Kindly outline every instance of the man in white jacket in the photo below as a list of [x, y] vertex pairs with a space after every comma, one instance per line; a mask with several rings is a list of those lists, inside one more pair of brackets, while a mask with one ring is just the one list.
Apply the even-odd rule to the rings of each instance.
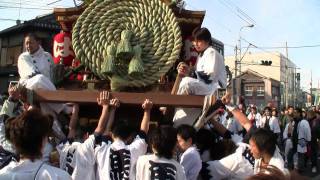
[[21, 54], [18, 59], [18, 70], [20, 77], [19, 83], [20, 83], [30, 89], [42, 88], [43, 89], [54, 90], [56, 89], [51, 80], [51, 73], [53, 65], [53, 61], [51, 55], [47, 52], [40, 46], [39, 39], [35, 34], [29, 33], [31, 34], [26, 35], [25, 40], [25, 45], [26, 51]]
[[[177, 94], [182, 95], [211, 95], [219, 88], [225, 88], [227, 84], [227, 79], [224, 61], [223, 57], [218, 51], [213, 48], [213, 44], [211, 34], [207, 28], [202, 28], [194, 30], [193, 35], [193, 43], [199, 55], [196, 62], [194, 74], [195, 78], [188, 76], [190, 72], [190, 67], [184, 63], [180, 63], [177, 68], [178, 70], [178, 76], [183, 77], [180, 84], [178, 89]], [[192, 108], [178, 108], [173, 119], [174, 125], [177, 127], [182, 124], [187, 124], [192, 125], [195, 119], [200, 115], [201, 111], [200, 109]]]
[[311, 141], [311, 130], [308, 121], [302, 118], [302, 110], [298, 108], [296, 108], [294, 114], [294, 128], [292, 134], [292, 141], [293, 147], [290, 151], [289, 149], [288, 158], [288, 167], [293, 170], [293, 157], [296, 152], [298, 155], [298, 171], [301, 172], [304, 170], [305, 153], [307, 152], [307, 143]]
[[[26, 51], [19, 56], [18, 61], [18, 70], [20, 77], [19, 83], [25, 87], [30, 90], [34, 90], [41, 89], [55, 91], [56, 89], [55, 85], [52, 83], [51, 78], [53, 64], [52, 56], [42, 48], [40, 44], [39, 39], [35, 34], [30, 33], [26, 35], [25, 40], [25, 45]], [[57, 120], [56, 115], [63, 111], [67, 113], [71, 113], [69, 108], [63, 104], [51, 103], [40, 103], [41, 111], [47, 114], [51, 114]], [[64, 139], [65, 137], [55, 121], [53, 128], [60, 139]]]

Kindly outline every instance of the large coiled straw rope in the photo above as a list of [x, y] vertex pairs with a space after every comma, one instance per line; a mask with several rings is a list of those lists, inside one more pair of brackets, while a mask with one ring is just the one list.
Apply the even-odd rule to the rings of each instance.
[[[90, 4], [78, 19], [74, 27], [72, 36], [73, 46], [75, 52], [80, 61], [96, 75], [103, 79], [111, 79], [111, 86], [112, 90], [119, 90], [124, 87], [141, 87], [153, 84], [170, 69], [179, 56], [182, 43], [180, 29], [176, 19], [171, 9], [165, 4], [159, 0], [97, 0]], [[115, 47], [119, 48], [119, 43], [128, 46], [128, 44], [123, 43], [121, 38], [124, 31], [130, 32], [131, 36], [129, 40], [133, 50], [137, 51], [138, 55], [133, 54], [127, 58], [123, 58], [123, 56], [114, 56], [110, 50]], [[135, 70], [144, 72], [139, 74], [128, 72], [129, 64], [136, 64], [137, 63], [142, 63], [143, 67], [130, 68], [130, 71]], [[108, 65], [101, 66], [105, 63], [113, 63], [112, 66]], [[130, 59], [136, 59], [131, 63]], [[107, 70], [102, 69], [107, 66]]]

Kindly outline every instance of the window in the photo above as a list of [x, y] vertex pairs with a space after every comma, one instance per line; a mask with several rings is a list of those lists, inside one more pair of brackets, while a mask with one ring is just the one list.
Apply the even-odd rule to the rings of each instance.
[[17, 64], [17, 62], [18, 58], [22, 51], [22, 46], [16, 46], [12, 47], [9, 47], [7, 50], [7, 55], [6, 60], [7, 58], [6, 64], [9, 65], [13, 64]]
[[253, 94], [253, 86], [245, 86], [245, 96], [252, 96]]
[[257, 96], [264, 96], [265, 94], [264, 86], [258, 86], [257, 89]]
[[7, 50], [7, 48], [2, 48], [1, 51], [1, 66], [5, 66], [6, 64]]

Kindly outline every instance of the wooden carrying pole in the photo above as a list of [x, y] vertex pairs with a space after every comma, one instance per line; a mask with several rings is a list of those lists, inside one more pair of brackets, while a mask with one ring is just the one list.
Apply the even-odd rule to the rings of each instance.
[[[111, 97], [115, 97], [119, 99], [121, 103], [126, 104], [130, 104], [135, 105], [140, 104], [147, 98], [152, 101], [154, 105], [160, 106], [183, 107], [189, 107], [202, 108], [203, 104], [204, 96], [186, 95], [171, 95], [167, 93], [137, 93], [115, 92], [111, 92]], [[99, 91], [82, 91], [60, 90], [55, 91], [39, 90], [35, 90], [32, 94], [34, 102], [51, 102], [60, 103], [71, 102], [83, 104], [96, 103], [96, 100], [99, 94]]]

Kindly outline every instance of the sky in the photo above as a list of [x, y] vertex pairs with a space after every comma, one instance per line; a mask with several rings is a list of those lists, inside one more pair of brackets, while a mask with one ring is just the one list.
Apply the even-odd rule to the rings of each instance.
[[[238, 43], [240, 28], [254, 23], [254, 28], [242, 28], [241, 35], [241, 47], [247, 47], [249, 42], [259, 48], [249, 48], [249, 52], [267, 52], [272, 53], [276, 51], [286, 55], [285, 46], [286, 41], [288, 45], [288, 56], [290, 60], [296, 64], [299, 69], [297, 71], [301, 73], [301, 86], [305, 89], [310, 88], [311, 71], [312, 73], [313, 87], [318, 87], [320, 80], [320, 60], [317, 59], [320, 57], [320, 0], [217, 0], [185, 0], [186, 5], [186, 9], [195, 10], [205, 10], [206, 14], [203, 25], [209, 29], [214, 37], [225, 44], [225, 56], [234, 55], [234, 46]], [[0, 30], [13, 26], [16, 19], [25, 20], [29, 20], [39, 15], [52, 12], [52, 7], [74, 7], [73, 0], [63, 0], [53, 3], [58, 0], [0, 0]], [[318, 46], [316, 47], [292, 48], [298, 46]], [[280, 47], [282, 48], [270, 49], [267, 47]]]

